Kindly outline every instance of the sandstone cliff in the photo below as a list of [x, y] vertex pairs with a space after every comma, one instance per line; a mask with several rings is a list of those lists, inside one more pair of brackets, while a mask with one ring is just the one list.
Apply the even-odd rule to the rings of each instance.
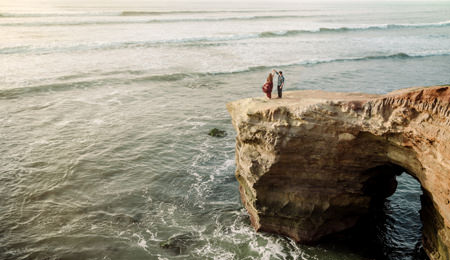
[[306, 91], [286, 92], [284, 98], [268, 100], [261, 98], [244, 99], [227, 104], [237, 134], [236, 143], [236, 177], [240, 184], [241, 197], [255, 229], [283, 234], [305, 243], [319, 240], [323, 236], [352, 227], [362, 215], [366, 214], [371, 204], [392, 194], [396, 187], [395, 176], [405, 171], [419, 180], [426, 196], [421, 214], [424, 226], [423, 233], [424, 248], [431, 259], [450, 259], [450, 86], [405, 89], [384, 95], [371, 95], [355, 93], [334, 93], [319, 91]]

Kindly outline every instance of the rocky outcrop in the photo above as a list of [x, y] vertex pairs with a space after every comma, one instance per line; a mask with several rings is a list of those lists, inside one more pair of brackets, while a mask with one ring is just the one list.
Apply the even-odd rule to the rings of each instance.
[[438, 86], [402, 90], [383, 95], [373, 95], [354, 93], [335, 93], [319, 91], [304, 91], [286, 92], [283, 99], [252, 98], [231, 102], [227, 106], [237, 133], [236, 144], [236, 177], [239, 182], [242, 201], [249, 213], [252, 225], [258, 230], [283, 234], [303, 243], [313, 242], [329, 234], [344, 230], [355, 225], [359, 218], [368, 212], [371, 204], [392, 194], [396, 187], [395, 176], [405, 171], [419, 180], [426, 196], [422, 210], [424, 248], [431, 259], [450, 259], [450, 86]]

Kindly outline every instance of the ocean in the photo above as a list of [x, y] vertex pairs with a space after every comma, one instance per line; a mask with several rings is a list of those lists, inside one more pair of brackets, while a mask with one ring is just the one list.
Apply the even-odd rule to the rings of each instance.
[[[315, 89], [350, 92], [385, 93], [402, 88], [450, 83], [450, 2], [311, 2], [203, 1], [96, 1], [54, 0], [22, 1], [0, 1], [0, 244], [0, 259], [272, 259], [336, 260], [353, 259], [421, 259], [420, 184], [406, 173], [398, 177], [399, 185], [396, 193], [386, 201], [382, 217], [378, 218], [376, 239], [381, 246], [377, 256], [364, 253], [350, 243], [329, 242], [306, 246], [281, 236], [255, 232], [241, 203], [235, 178], [235, 133], [225, 106], [229, 101], [263, 95], [261, 87], [271, 69], [282, 70], [286, 80], [285, 90]], [[206, 135], [211, 128], [224, 129], [228, 136], [217, 139]]]

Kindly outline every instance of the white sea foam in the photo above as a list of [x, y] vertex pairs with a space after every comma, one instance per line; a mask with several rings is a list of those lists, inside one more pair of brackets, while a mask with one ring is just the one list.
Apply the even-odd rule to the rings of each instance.
[[138, 238], [137, 245], [145, 250], [147, 250], [148, 246], [147, 247], [147, 242], [144, 238], [144, 237], [136, 233], [135, 233], [131, 236], [134, 237]]

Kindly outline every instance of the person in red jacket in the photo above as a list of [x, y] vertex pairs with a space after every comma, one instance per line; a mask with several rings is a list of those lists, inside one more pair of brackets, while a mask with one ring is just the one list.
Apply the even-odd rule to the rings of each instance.
[[271, 95], [273, 86], [273, 74], [271, 73], [269, 73], [268, 78], [267, 76], [266, 82], [263, 86], [262, 89], [265, 94], [266, 92], [266, 96], [270, 99], [271, 99]]

